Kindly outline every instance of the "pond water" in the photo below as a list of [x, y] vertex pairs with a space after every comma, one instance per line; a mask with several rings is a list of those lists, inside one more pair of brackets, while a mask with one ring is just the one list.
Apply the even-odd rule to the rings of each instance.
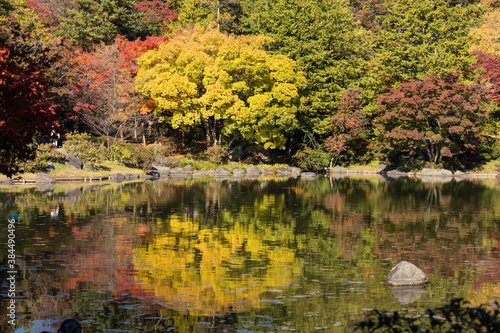
[[[394, 180], [375, 176], [334, 179], [320, 177], [314, 181], [295, 179], [226, 180], [218, 181], [211, 179], [113, 184], [63, 184], [50, 189], [20, 186], [0, 187], [0, 234], [1, 332], [15, 331], [7, 322], [8, 282], [7, 220], [16, 211], [20, 217], [15, 229], [16, 279], [16, 332], [56, 331], [63, 319], [74, 317], [81, 322], [85, 332], [310, 332], [318, 330], [329, 332], [354, 331], [354, 322], [362, 320], [370, 309], [408, 311], [421, 314], [429, 307], [442, 305], [453, 297], [463, 297], [474, 305], [500, 301], [500, 184], [496, 179], [456, 181], [444, 184], [427, 183], [413, 177]], [[386, 276], [392, 267], [402, 260], [410, 261], [423, 270], [431, 282], [427, 287], [415, 290], [391, 290], [386, 283]]]

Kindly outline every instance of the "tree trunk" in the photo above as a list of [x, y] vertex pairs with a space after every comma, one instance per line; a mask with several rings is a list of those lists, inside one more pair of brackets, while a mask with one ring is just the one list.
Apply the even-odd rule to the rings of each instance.
[[217, 0], [217, 30], [220, 31], [220, 0]]
[[[332, 157], [330, 161], [329, 170], [331, 171], [336, 164], [338, 156], [339, 156], [339, 154], [336, 154], [332, 155]], [[334, 163], [334, 159], [335, 157], [335, 161]]]
[[203, 120], [205, 127], [206, 136], [207, 140], [207, 146], [210, 146], [211, 141], [210, 130], [210, 120], [205, 118]]
[[134, 138], [136, 141], [138, 137], [137, 130], [137, 118], [135, 118], [134, 121]]
[[107, 145], [108, 155], [108, 159], [110, 156], [110, 137], [109, 132], [107, 136], [106, 135], [107, 139]]

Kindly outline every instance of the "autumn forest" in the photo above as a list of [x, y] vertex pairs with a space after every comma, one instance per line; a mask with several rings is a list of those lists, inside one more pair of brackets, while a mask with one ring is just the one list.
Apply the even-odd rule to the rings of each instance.
[[[376, 160], [410, 171], [429, 165], [465, 171], [500, 157], [500, 108], [500, 58], [499, 27], [500, 3], [494, 0], [477, 1], [445, 0], [167, 0], [0, 0], [0, 173], [11, 176], [21, 172], [40, 150], [40, 137], [48, 140], [58, 135], [84, 137], [93, 143], [83, 146], [88, 154], [124, 160], [135, 148], [148, 157], [150, 144], [162, 143], [166, 153], [194, 151], [225, 156], [239, 146], [257, 156], [266, 156], [311, 170]], [[102, 150], [92, 150], [92, 144], [98, 145]]]

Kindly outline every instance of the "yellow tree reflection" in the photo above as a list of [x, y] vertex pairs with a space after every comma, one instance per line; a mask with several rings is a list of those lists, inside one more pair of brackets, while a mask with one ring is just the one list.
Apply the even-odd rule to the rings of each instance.
[[[168, 232], [158, 235], [154, 241], [146, 247], [134, 249], [134, 264], [137, 271], [136, 279], [141, 281], [142, 287], [154, 290], [156, 295], [162, 297], [168, 306], [180, 310], [188, 310], [192, 314], [210, 316], [231, 309], [235, 311], [247, 311], [265, 306], [260, 297], [264, 292], [274, 289], [283, 289], [292, 282], [292, 276], [301, 274], [302, 267], [301, 260], [295, 258], [295, 251], [286, 244], [292, 244], [293, 232], [292, 227], [281, 227], [277, 229], [269, 227], [256, 227], [252, 224], [235, 222], [229, 226], [206, 229], [201, 228], [199, 224], [176, 215], [170, 217], [168, 223], [170, 227]], [[229, 215], [226, 220], [232, 220]]]

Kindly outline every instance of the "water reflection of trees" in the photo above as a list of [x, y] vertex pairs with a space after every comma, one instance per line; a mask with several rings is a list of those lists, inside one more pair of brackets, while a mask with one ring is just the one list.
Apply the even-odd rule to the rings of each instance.
[[173, 215], [163, 222], [167, 231], [157, 235], [155, 241], [146, 247], [137, 248], [134, 252], [134, 263], [138, 273], [136, 277], [146, 289], [155, 290], [155, 294], [162, 297], [170, 307], [196, 314], [208, 316], [226, 312], [229, 308], [239, 312], [253, 310], [267, 305], [260, 301], [260, 296], [267, 290], [283, 288], [292, 283], [293, 276], [300, 274], [302, 267], [300, 260], [296, 259], [293, 244], [293, 231], [285, 226], [273, 230], [269, 227], [257, 226], [257, 223], [243, 223], [228, 211], [221, 222], [225, 227], [204, 228], [202, 224]]
[[[196, 282], [190, 286], [202, 286], [207, 281], [192, 272], [205, 266], [224, 268], [205, 278], [225, 281], [225, 290], [232, 290], [242, 283], [241, 276], [245, 274], [262, 280], [259, 287], [232, 297], [229, 292], [212, 295], [222, 306], [211, 309], [227, 308], [237, 297], [256, 300], [262, 298], [277, 299], [269, 290], [281, 284], [294, 285], [304, 277], [321, 282], [301, 286], [300, 292], [310, 296], [295, 299], [293, 287], [286, 289], [279, 299], [283, 304], [266, 308], [261, 304], [248, 307], [263, 314], [281, 307], [288, 308], [283, 318], [312, 329], [319, 319], [314, 316], [304, 317], [303, 313], [323, 313], [335, 308], [354, 313], [367, 306], [382, 307], [392, 302], [392, 296], [380, 284], [391, 265], [400, 260], [411, 260], [433, 277], [434, 284], [443, 287], [443, 293], [433, 290], [438, 297], [446, 297], [444, 290], [454, 290], [475, 300], [488, 300], [488, 295], [497, 290], [500, 281], [499, 224], [500, 190], [469, 181], [440, 184], [424, 184], [417, 179], [404, 179], [384, 182], [375, 177], [340, 179], [320, 178], [313, 182], [297, 180], [273, 181], [239, 181], [217, 182], [208, 180], [194, 181], [86, 185], [80, 184], [64, 188], [56, 187], [49, 196], [33, 188], [16, 188], [16, 192], [5, 190], [0, 191], [1, 212], [4, 216], [16, 209], [22, 216], [22, 236], [19, 241], [25, 255], [26, 289], [33, 293], [22, 305], [26, 313], [43, 303], [48, 315], [69, 311], [68, 302], [78, 303], [76, 290], [86, 289], [105, 293], [108, 303], [126, 302], [127, 297], [144, 299], [150, 312], [165, 308], [156, 304], [155, 297], [174, 294], [173, 286], [161, 286], [160, 279], [174, 280], [181, 270], [164, 270], [153, 277], [145, 267], [174, 261], [183, 248], [186, 252], [178, 267], [193, 268], [185, 281]], [[177, 320], [168, 325], [192, 325], [203, 319], [172, 311], [169, 315]], [[97, 305], [89, 294], [88, 299], [81, 301], [81, 311]], [[149, 290], [137, 283], [138, 270], [146, 276], [142, 279], [153, 288]], [[274, 267], [289, 267], [290, 274], [273, 271]], [[103, 303], [100, 311], [115, 311], [117, 317], [123, 316]], [[267, 269], [257, 270], [249, 262], [258, 263]], [[145, 310], [139, 307], [128, 314], [139, 314]], [[61, 302], [55, 303], [51, 300], [62, 293]], [[460, 291], [456, 286], [473, 281]], [[190, 225], [194, 230], [192, 235], [185, 229]], [[6, 259], [3, 251], [0, 255], [4, 263]], [[324, 295], [338, 295], [330, 299]]]
[[[337, 181], [333, 192], [325, 195], [324, 207], [330, 211], [329, 221], [333, 232], [338, 235], [337, 239], [351, 239], [355, 235], [360, 238], [364, 230], [369, 228], [375, 239], [371, 253], [382, 259], [390, 258], [392, 262], [407, 260], [414, 262], [429, 273], [444, 278], [470, 279], [474, 270], [466, 262], [477, 263], [488, 260], [498, 261], [498, 257], [489, 255], [491, 247], [485, 246], [485, 242], [498, 232], [500, 226], [495, 208], [500, 202], [500, 191], [496, 188], [488, 188], [476, 182], [466, 181], [441, 184], [426, 184], [417, 179], [406, 178], [395, 181], [379, 182], [375, 180], [346, 178]], [[359, 254], [355, 246], [346, 245], [341, 248], [351, 258]], [[496, 274], [496, 280], [500, 282], [500, 276]]]

